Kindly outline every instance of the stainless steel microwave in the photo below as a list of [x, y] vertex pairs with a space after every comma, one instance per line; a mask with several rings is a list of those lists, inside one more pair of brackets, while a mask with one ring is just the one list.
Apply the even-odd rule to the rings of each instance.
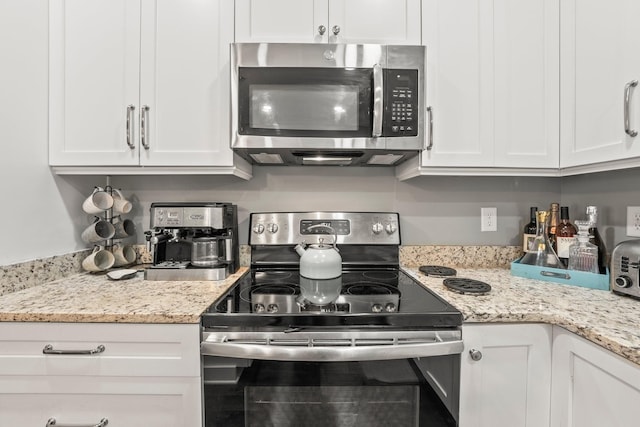
[[231, 146], [233, 150], [253, 164], [274, 165], [334, 165], [383, 166], [396, 165], [415, 155], [425, 147], [425, 69], [426, 47], [420, 46], [354, 44], [235, 43], [231, 47]]

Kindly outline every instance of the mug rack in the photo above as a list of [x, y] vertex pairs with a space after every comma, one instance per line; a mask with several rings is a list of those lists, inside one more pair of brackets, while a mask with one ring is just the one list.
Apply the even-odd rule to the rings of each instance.
[[[125, 235], [119, 235], [115, 234], [110, 237], [89, 242], [84, 239], [85, 243], [93, 245], [93, 252], [84, 261], [88, 261], [96, 251], [102, 248], [114, 255], [114, 251], [120, 241], [135, 236], [135, 227], [132, 221], [123, 217], [131, 210], [131, 203], [122, 196], [121, 189], [117, 189], [112, 186], [110, 182], [110, 177], [107, 176], [106, 185], [103, 187], [95, 186], [92, 195], [98, 191], [102, 191], [106, 193], [113, 199], [114, 203], [110, 208], [103, 209], [98, 212], [88, 212], [83, 208], [86, 214], [94, 217], [93, 224], [101, 221], [105, 221], [115, 228], [115, 224], [119, 222]], [[113, 267], [113, 263], [107, 268], [102, 269], [92, 263], [90, 267], [83, 262], [83, 268], [88, 271], [94, 272], [101, 271], [106, 271]], [[114, 205], [118, 199], [121, 207], [126, 206], [126, 211], [114, 212]], [[116, 267], [122, 267], [135, 263], [135, 256], [131, 262], [121, 263]], [[118, 245], [123, 248], [127, 247], [129, 251], [133, 251], [131, 246]]]

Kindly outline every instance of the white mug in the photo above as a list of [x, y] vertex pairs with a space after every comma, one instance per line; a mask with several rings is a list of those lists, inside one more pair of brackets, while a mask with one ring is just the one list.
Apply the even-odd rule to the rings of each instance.
[[113, 221], [114, 233], [113, 238], [117, 239], [121, 239], [129, 237], [135, 235], [135, 225], [133, 221], [129, 219], [123, 219], [118, 217]]
[[129, 245], [114, 245], [112, 248], [112, 252], [115, 259], [114, 266], [116, 267], [125, 266], [133, 263], [136, 259], [136, 253], [133, 247]]
[[91, 195], [87, 197], [83, 203], [82, 207], [85, 212], [89, 214], [98, 214], [104, 212], [104, 211], [113, 207], [114, 201], [113, 197], [101, 187], [95, 187]]
[[113, 204], [113, 209], [115, 214], [125, 214], [131, 211], [133, 206], [131, 202], [126, 199], [125, 198], [120, 190], [116, 189], [113, 189], [112, 196], [114, 201]]
[[115, 259], [114, 255], [109, 251], [100, 246], [96, 246], [90, 255], [87, 256], [82, 262], [82, 266], [86, 271], [93, 272], [97, 272], [104, 271], [110, 268], [114, 265]]
[[88, 226], [82, 233], [81, 237], [84, 242], [89, 243], [96, 243], [108, 239], [112, 238], [115, 234], [116, 230], [114, 226], [108, 221], [104, 220], [99, 220]]

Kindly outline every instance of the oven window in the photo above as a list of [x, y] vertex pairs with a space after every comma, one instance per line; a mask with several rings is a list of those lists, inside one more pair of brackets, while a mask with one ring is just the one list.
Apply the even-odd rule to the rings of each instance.
[[312, 68], [243, 67], [239, 69], [238, 96], [238, 132], [243, 135], [279, 136], [290, 137], [370, 137], [372, 132], [372, 69]]
[[[306, 426], [339, 427], [386, 427], [390, 426], [413, 427], [434, 427], [457, 426], [456, 421], [424, 378], [413, 359], [384, 361], [354, 362], [308, 362], [242, 361], [245, 366], [239, 367], [224, 358], [219, 366], [230, 370], [231, 375], [210, 373], [205, 378], [205, 427], [223, 426], [228, 427], [291, 427]], [[205, 366], [214, 366], [215, 362], [210, 360]], [[451, 358], [452, 362], [460, 359]]]

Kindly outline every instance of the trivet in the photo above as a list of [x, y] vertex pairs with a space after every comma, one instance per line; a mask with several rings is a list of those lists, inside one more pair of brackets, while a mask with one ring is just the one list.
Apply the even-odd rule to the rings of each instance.
[[443, 266], [429, 265], [424, 266], [420, 266], [418, 270], [428, 276], [435, 277], [446, 277], [455, 276], [457, 273], [455, 269]]
[[467, 294], [482, 295], [487, 293], [491, 290], [491, 286], [487, 283], [472, 279], [460, 278], [448, 278], [443, 280], [443, 284], [449, 289], [455, 292], [463, 294]]

